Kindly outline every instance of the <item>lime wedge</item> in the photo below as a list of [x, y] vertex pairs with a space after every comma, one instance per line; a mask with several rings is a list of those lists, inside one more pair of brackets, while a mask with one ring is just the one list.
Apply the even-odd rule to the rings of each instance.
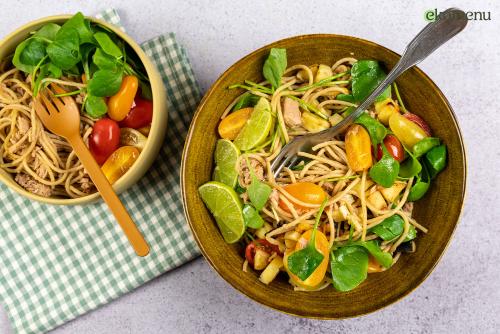
[[264, 98], [260, 98], [253, 111], [250, 117], [234, 141], [234, 143], [240, 150], [245, 151], [251, 150], [253, 148], [264, 142], [270, 131], [273, 121], [270, 104], [268, 100]]
[[242, 213], [242, 204], [236, 192], [230, 187], [220, 182], [212, 181], [201, 185], [198, 190], [203, 201], [214, 217], [218, 225], [224, 239], [228, 243], [235, 243], [241, 238], [245, 231], [245, 224]]
[[238, 172], [236, 166], [237, 160], [240, 154], [239, 149], [229, 140], [225, 139], [221, 139], [217, 141], [215, 153], [215, 157], [216, 167], [214, 170], [214, 180], [221, 182], [233, 188], [235, 187], [237, 180], [238, 176]]

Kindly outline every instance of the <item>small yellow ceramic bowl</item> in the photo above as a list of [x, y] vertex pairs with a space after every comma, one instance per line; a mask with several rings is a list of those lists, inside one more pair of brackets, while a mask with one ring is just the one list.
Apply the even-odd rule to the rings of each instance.
[[[147, 171], [155, 160], [162, 145], [166, 131], [168, 114], [166, 102], [166, 92], [160, 74], [155, 66], [137, 43], [120, 29], [101, 20], [88, 17], [91, 21], [103, 26], [112, 31], [129, 45], [134, 51], [142, 62], [150, 80], [153, 98], [153, 117], [150, 132], [145, 147], [141, 152], [137, 160], [133, 165], [113, 186], [114, 190], [118, 193], [122, 192], [136, 183]], [[44, 18], [31, 22], [21, 27], [0, 41], [0, 61], [5, 58], [13, 54], [16, 46], [29, 36], [30, 32], [37, 30], [42, 26], [48, 23], [54, 23], [61, 24], [68, 20], [72, 15], [59, 15]], [[45, 203], [63, 205], [86, 204], [94, 201], [100, 198], [99, 193], [94, 193], [83, 197], [72, 199], [52, 198], [48, 198], [32, 194], [17, 184], [13, 179], [12, 175], [0, 168], [0, 180], [13, 190], [25, 197]]]
[[459, 128], [451, 107], [442, 93], [429, 77], [416, 67], [411, 69], [398, 78], [397, 83], [406, 107], [412, 112], [422, 116], [432, 128], [434, 135], [442, 139], [448, 148], [448, 166], [434, 180], [428, 193], [415, 203], [414, 218], [429, 229], [429, 234], [420, 233], [416, 240], [417, 250], [414, 254], [403, 254], [395, 265], [385, 272], [370, 274], [366, 280], [350, 292], [338, 292], [331, 286], [319, 292], [295, 292], [284, 274], [267, 286], [259, 281], [259, 273], [249, 268], [248, 272], [242, 271], [244, 249], [238, 244], [229, 245], [225, 243], [213, 218], [198, 195], [198, 187], [211, 179], [214, 164], [213, 154], [218, 137], [217, 126], [224, 110], [242, 91], [226, 89], [230, 85], [242, 82], [246, 79], [258, 82], [262, 79], [262, 66], [272, 47], [287, 48], [288, 66], [299, 64], [332, 64], [338, 59], [351, 56], [360, 59], [374, 59], [383, 63], [388, 69], [392, 68], [401, 56], [377, 44], [353, 37], [334, 35], [307, 35], [285, 39], [264, 47], [248, 55], [229, 68], [213, 85], [202, 100], [191, 124], [184, 150], [181, 173], [181, 179], [185, 214], [203, 255], [221, 276], [234, 287], [252, 299], [280, 311], [300, 316], [327, 319], [335, 319], [357, 316], [377, 310], [398, 300], [412, 291], [428, 276], [444, 252], [457, 224], [462, 207], [465, 190], [466, 170], [464, 148]]

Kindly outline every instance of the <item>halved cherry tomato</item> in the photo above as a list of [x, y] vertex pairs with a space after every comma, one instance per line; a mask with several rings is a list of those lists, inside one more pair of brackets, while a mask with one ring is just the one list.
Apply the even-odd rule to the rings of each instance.
[[253, 112], [253, 108], [250, 107], [246, 108], [240, 109], [230, 114], [226, 117], [219, 123], [218, 130], [220, 136], [225, 139], [234, 140], [237, 136], [250, 117], [251, 113]]
[[[402, 145], [400, 141], [393, 135], [389, 134], [384, 138], [383, 142], [388, 151], [394, 159], [398, 161], [398, 162], [402, 162], [404, 159], [404, 150]], [[378, 144], [377, 149], [377, 160], [381, 159], [383, 155], [381, 144]]]
[[265, 239], [259, 239], [253, 241], [248, 244], [245, 250], [245, 257], [250, 265], [254, 265], [254, 259], [256, 251], [256, 249], [260, 249], [267, 252], [267, 253], [272, 254], [273, 252], [278, 254], [279, 255], [283, 255], [280, 251], [278, 246], [270, 243]]
[[[283, 259], [284, 266], [292, 281], [298, 285], [307, 288], [313, 288], [319, 285], [323, 280], [325, 276], [329, 261], [329, 243], [327, 238], [321, 231], [317, 230], [315, 238], [315, 247], [324, 257], [321, 263], [315, 270], [307, 279], [303, 281], [295, 275], [288, 270], [288, 256], [294, 252], [286, 253]], [[310, 239], [312, 234], [312, 230], [307, 230], [309, 231], [304, 232], [297, 242], [295, 247], [295, 251], [301, 250], [306, 247]]]
[[357, 172], [365, 170], [372, 166], [372, 158], [371, 143], [369, 135], [367, 131], [363, 126], [357, 124], [353, 124], [348, 130], [345, 136], [345, 145], [347, 160], [349, 166], [353, 171]]
[[102, 165], [114, 151], [118, 148], [120, 141], [120, 128], [116, 122], [108, 118], [102, 118], [95, 123], [91, 134], [89, 138], [89, 148], [93, 156], [99, 165]]
[[404, 117], [418, 125], [425, 131], [428, 136], [432, 136], [432, 132], [430, 127], [424, 119], [417, 115], [409, 112], [405, 112], [407, 113], [403, 114]]
[[120, 89], [117, 93], [109, 98], [108, 103], [108, 114], [110, 118], [118, 122], [123, 120], [127, 115], [131, 109], [134, 102], [134, 99], [138, 90], [138, 78], [131, 75], [123, 77]]
[[389, 122], [389, 126], [392, 131], [404, 146], [411, 150], [415, 144], [427, 136], [426, 132], [418, 125], [397, 112], [390, 117]]
[[[326, 192], [319, 185], [309, 182], [298, 182], [296, 183], [290, 184], [283, 187], [283, 189], [289, 193], [293, 197], [302, 202], [320, 206], [327, 196]], [[296, 204], [292, 201], [290, 201], [296, 209], [303, 210], [308, 210], [313, 209]], [[280, 199], [279, 205], [284, 211], [289, 212], [288, 206]]]
[[368, 268], [368, 273], [375, 273], [383, 271], [384, 268], [382, 267], [372, 255], [369, 255]]
[[112, 184], [117, 181], [120, 177], [126, 173], [137, 159], [139, 156], [140, 152], [138, 148], [131, 146], [122, 146], [112, 153], [111, 155], [102, 166], [101, 168], [110, 183]]
[[136, 96], [134, 104], [124, 119], [119, 123], [121, 127], [126, 127], [130, 128], [137, 129], [150, 125], [152, 120], [153, 110], [153, 102]]

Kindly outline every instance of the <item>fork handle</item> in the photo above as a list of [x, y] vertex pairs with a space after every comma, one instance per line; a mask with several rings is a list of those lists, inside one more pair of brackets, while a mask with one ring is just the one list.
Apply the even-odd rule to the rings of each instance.
[[122, 203], [104, 174], [80, 136], [77, 135], [71, 138], [67, 138], [74, 150], [93, 182], [102, 197], [109, 207], [138, 256], [146, 256], [149, 252], [149, 246], [126, 210]]

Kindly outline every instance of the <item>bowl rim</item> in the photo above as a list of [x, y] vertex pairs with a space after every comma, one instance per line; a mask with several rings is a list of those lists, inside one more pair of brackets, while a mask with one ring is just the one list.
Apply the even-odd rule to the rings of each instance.
[[[79, 198], [61, 198], [45, 197], [33, 194], [19, 186], [15, 186], [10, 182], [6, 181], [4, 176], [0, 173], [0, 181], [13, 191], [26, 198], [47, 204], [60, 205], [74, 205], [87, 204], [101, 200], [99, 191]], [[114, 33], [132, 48], [141, 61], [149, 77], [156, 76], [158, 70], [136, 41], [123, 30], [116, 26], [100, 19], [86, 15], [85, 18], [110, 30]], [[139, 173], [145, 160], [157, 149], [153, 140], [147, 140], [144, 148], [138, 158], [132, 166], [113, 186], [115, 192], [119, 193], [131, 187], [133, 184], [127, 185], [128, 179]], [[23, 33], [26, 30], [47, 23], [65, 21], [74, 16], [74, 14], [61, 14], [43, 17], [29, 22], [22, 25], [10, 33], [0, 40], [0, 49], [12, 39]], [[159, 123], [159, 117], [158, 113], [153, 113], [150, 134], [156, 134], [162, 130], [162, 124]], [[150, 79], [153, 96], [153, 100], [162, 98], [158, 90], [165, 90], [160, 78], [161, 85], [157, 85], [157, 89], [153, 89], [153, 80]]]
[[185, 163], [187, 158], [187, 154], [194, 131], [194, 127], [201, 112], [207, 102], [215, 91], [220, 88], [219, 85], [237, 67], [248, 59], [265, 50], [287, 41], [299, 41], [305, 39], [320, 39], [343, 38], [351, 39], [353, 41], [368, 44], [374, 47], [379, 48], [400, 58], [401, 55], [386, 47], [374, 42], [361, 38], [347, 35], [319, 33], [317, 34], [306, 34], [289, 37], [277, 40], [267, 44], [255, 50], [238, 60], [225, 70], [210, 87], [199, 104], [191, 122], [185, 142], [182, 155], [181, 166], [181, 192], [184, 214], [192, 232], [193, 236], [199, 247], [203, 256], [220, 277], [240, 293], [253, 301], [282, 313], [294, 316], [314, 319], [329, 320], [338, 320], [363, 316], [377, 311], [387, 307], [401, 300], [419, 287], [429, 276], [434, 270], [436, 266], [440, 261], [447, 250], [459, 223], [462, 215], [465, 199], [467, 184], [467, 168], [466, 151], [461, 130], [455, 113], [450, 103], [443, 93], [430, 77], [417, 66], [413, 67], [423, 79], [427, 81], [447, 107], [449, 111], [454, 125], [457, 131], [459, 139], [459, 145], [461, 149], [463, 174], [463, 186], [461, 192], [461, 205], [459, 214], [449, 237], [444, 246], [443, 250], [432, 264], [429, 270], [425, 273], [420, 281], [409, 289], [389, 300], [385, 305], [373, 307], [354, 314], [339, 316], [333, 316], [309, 314], [305, 311], [300, 314], [287, 311], [275, 307], [266, 299], [261, 299], [246, 291], [251, 291], [234, 282], [227, 279], [219, 266], [207, 254], [205, 247], [201, 242], [199, 236], [195, 233], [194, 225], [190, 216], [188, 208], [185, 185], [186, 175]]

